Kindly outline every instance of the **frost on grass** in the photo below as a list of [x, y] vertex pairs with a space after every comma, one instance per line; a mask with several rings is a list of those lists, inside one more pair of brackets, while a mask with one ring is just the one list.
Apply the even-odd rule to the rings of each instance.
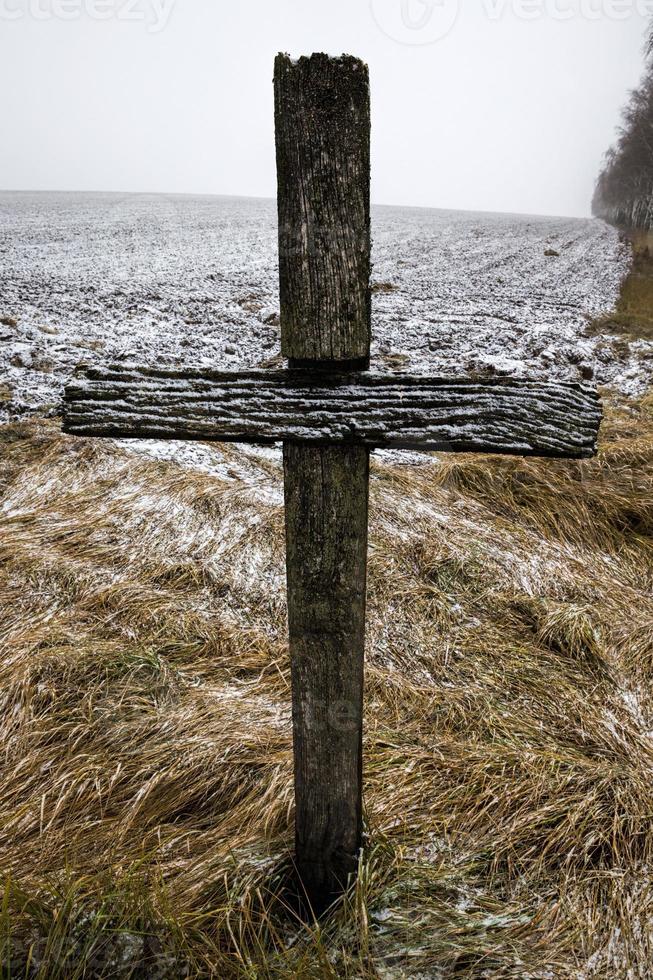
[[[2, 195], [2, 409], [24, 420], [0, 428], [0, 715], [4, 745], [0, 771], [0, 864], [7, 877], [0, 909], [0, 946], [17, 974], [51, 980], [54, 949], [65, 977], [90, 975], [92, 964], [165, 976], [552, 977], [648, 977], [653, 956], [650, 815], [653, 810], [653, 601], [653, 421], [650, 400], [611, 403], [599, 459], [580, 463], [383, 452], [372, 467], [365, 755], [369, 844], [356, 890], [320, 930], [300, 926], [283, 904], [293, 816], [281, 467], [274, 449], [64, 439], [56, 422], [28, 420], [34, 409], [59, 410], [60, 388], [76, 363], [119, 359], [226, 367], [274, 360], [278, 345], [274, 210], [271, 202], [151, 197]], [[636, 392], [646, 384], [646, 361], [618, 351], [609, 338], [584, 338], [585, 320], [612, 307], [628, 260], [614, 232], [599, 222], [376, 209], [375, 275], [398, 288], [375, 294], [375, 364], [442, 373], [461, 370], [577, 377], [591, 369], [597, 379]]]
[[320, 931], [302, 928], [282, 905], [293, 820], [289, 665], [286, 642], [281, 469], [267, 452], [250, 456], [242, 469], [220, 448], [196, 467], [105, 441], [62, 438], [55, 422], [23, 422], [0, 428], [3, 521], [0, 530], [2, 784], [0, 864], [12, 876], [5, 900], [20, 968], [20, 942], [56, 926], [74, 946], [82, 919], [131, 936], [150, 936], [193, 976], [325, 976], [389, 976], [588, 977], [648, 975], [651, 953], [652, 686], [653, 420], [645, 402], [610, 406], [599, 459], [575, 463], [447, 455], [415, 467], [387, 453], [372, 466], [365, 753], [369, 843], [357, 890]]

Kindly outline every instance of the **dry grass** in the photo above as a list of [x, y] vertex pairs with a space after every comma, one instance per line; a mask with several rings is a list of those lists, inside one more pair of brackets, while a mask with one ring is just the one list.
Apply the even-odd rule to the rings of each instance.
[[[566, 463], [484, 457], [444, 457], [425, 467], [377, 464], [373, 467], [366, 723], [366, 812], [370, 843], [356, 889], [324, 924], [310, 928], [299, 925], [283, 903], [292, 830], [292, 777], [284, 593], [281, 476], [277, 463], [250, 463], [252, 479], [222, 479], [129, 453], [113, 444], [64, 438], [55, 423], [35, 422], [0, 428], [0, 489], [4, 503], [0, 539], [2, 790], [0, 801], [0, 862], [5, 878], [0, 911], [0, 944], [6, 977], [70, 978], [83, 977], [649, 977], [652, 953], [653, 765], [653, 396], [639, 403], [612, 402], [597, 461]], [[216, 447], [215, 452], [242, 466], [240, 450]]]
[[[427, 467], [376, 465], [373, 470], [366, 753], [368, 849], [356, 888], [321, 926], [301, 926], [285, 903], [292, 821], [289, 685], [285, 632], [281, 479], [278, 465], [223, 447], [213, 451], [230, 465], [225, 480], [127, 453], [113, 444], [63, 439], [54, 423], [37, 422], [0, 428], [0, 486], [4, 503], [0, 545], [2, 760], [0, 954], [4, 976], [62, 980], [85, 977], [648, 977], [653, 956], [653, 888], [650, 877], [653, 787], [653, 393], [638, 404], [612, 399], [599, 460], [579, 464], [448, 456]], [[643, 245], [614, 320], [629, 338], [646, 337], [651, 310], [649, 254]]]
[[631, 237], [634, 253], [634, 262], [632, 270], [623, 286], [620, 299], [614, 312], [593, 322], [588, 331], [589, 335], [597, 335], [607, 333], [623, 336], [627, 340], [653, 340], [653, 233], [633, 232]]

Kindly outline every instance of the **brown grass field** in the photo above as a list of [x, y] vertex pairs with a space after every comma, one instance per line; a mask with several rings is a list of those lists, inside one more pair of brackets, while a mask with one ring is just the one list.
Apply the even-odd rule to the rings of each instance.
[[638, 232], [631, 236], [634, 252], [634, 262], [631, 274], [623, 285], [621, 297], [614, 312], [592, 323], [591, 332], [595, 334], [609, 333], [623, 336], [631, 340], [642, 339], [653, 340], [653, 233]]
[[653, 951], [653, 393], [637, 402], [606, 393], [607, 412], [598, 459], [580, 463], [444, 455], [427, 466], [373, 463], [366, 703], [366, 851], [357, 886], [324, 922], [299, 924], [285, 900], [292, 835], [292, 774], [280, 467], [257, 456], [248, 460], [256, 479], [238, 478], [245, 450], [215, 447], [215, 454], [233, 461], [233, 476], [224, 479], [128, 452], [112, 443], [63, 437], [56, 422], [39, 419], [0, 427], [0, 635], [1, 655], [0, 936], [2, 976], [54, 980], [103, 977], [330, 978], [650, 978]]

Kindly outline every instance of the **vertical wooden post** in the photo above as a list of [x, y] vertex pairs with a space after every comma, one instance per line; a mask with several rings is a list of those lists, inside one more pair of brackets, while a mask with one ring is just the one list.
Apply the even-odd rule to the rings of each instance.
[[[296, 865], [312, 909], [320, 914], [344, 888], [357, 867], [362, 835], [362, 717], [369, 468], [368, 450], [362, 447], [307, 446], [288, 442], [284, 448], [289, 629], [292, 678], [296, 816]], [[282, 350], [291, 365], [325, 371], [365, 369], [370, 361], [370, 108], [368, 67], [352, 57], [333, 58], [320, 54], [294, 62], [280, 54], [275, 63], [275, 106], [277, 153]]]
[[368, 452], [363, 448], [316, 447], [288, 444], [284, 447], [289, 625], [291, 654], [296, 817], [296, 861], [300, 879], [315, 913], [321, 912], [347, 885], [349, 876], [356, 873], [362, 833], [362, 728], [367, 540]]

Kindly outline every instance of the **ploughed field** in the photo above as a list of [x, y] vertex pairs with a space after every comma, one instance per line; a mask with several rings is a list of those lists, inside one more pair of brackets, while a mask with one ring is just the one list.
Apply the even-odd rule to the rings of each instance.
[[[0, 197], [0, 317], [16, 319], [16, 326], [0, 325], [6, 410], [19, 414], [34, 406], [57, 406], [62, 384], [79, 361], [133, 360], [164, 364], [201, 364], [219, 368], [254, 367], [274, 361], [279, 352], [276, 207], [273, 201], [208, 197], [2, 193]], [[433, 374], [468, 372], [551, 375], [616, 383], [622, 390], [641, 391], [639, 361], [598, 337], [585, 337], [588, 322], [613, 308], [630, 258], [614, 230], [597, 221], [378, 207], [373, 212], [374, 274], [373, 368], [399, 371], [411, 368]]]
[[375, 452], [372, 464], [365, 750], [366, 826], [370, 841], [355, 890], [319, 929], [299, 924], [284, 903], [292, 829], [292, 771], [285, 605], [282, 475], [278, 450], [203, 444], [134, 443], [62, 437], [58, 418], [62, 385], [80, 360], [279, 368], [274, 203], [214, 198], [2, 194], [0, 202], [0, 506], [0, 960], [7, 975], [55, 980], [82, 977], [590, 977], [648, 978], [653, 957], [653, 836], [653, 414], [651, 342], [605, 333], [631, 258], [615, 231], [600, 222], [380, 208], [374, 210], [374, 369], [593, 378], [604, 387], [607, 412], [597, 459], [572, 462]]

